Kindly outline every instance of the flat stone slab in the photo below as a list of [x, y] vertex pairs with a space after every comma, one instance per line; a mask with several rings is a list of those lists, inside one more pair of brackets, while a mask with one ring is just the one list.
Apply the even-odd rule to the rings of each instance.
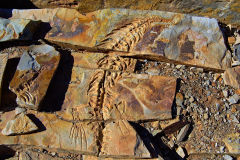
[[101, 151], [100, 155], [103, 156], [128, 156], [128, 158], [132, 157], [133, 158], [151, 158], [150, 152], [148, 150], [144, 144], [140, 137], [134, 129], [129, 123], [128, 121], [124, 120], [120, 120], [115, 122], [111, 122], [108, 124], [106, 126], [103, 130], [103, 139]]
[[101, 108], [101, 100], [103, 96], [103, 90], [102, 86], [104, 78], [105, 72], [105, 71], [99, 69], [95, 70], [77, 67], [73, 67], [72, 72], [71, 80], [65, 95], [64, 101], [60, 112], [57, 112], [56, 114], [66, 120], [73, 120], [77, 121], [86, 120], [102, 120], [102, 115], [100, 114]]
[[31, 40], [37, 28], [37, 26], [41, 23], [37, 21], [35, 21], [24, 19], [13, 19], [9, 20], [9, 19], [0, 18], [0, 42], [15, 40]]
[[[101, 130], [100, 125], [96, 122], [88, 123], [90, 122], [74, 123], [65, 121], [58, 119], [54, 114], [35, 112], [37, 111], [32, 111], [27, 113], [31, 115], [40, 121], [41, 127], [41, 131], [33, 134], [28, 134], [20, 136], [7, 136], [0, 134], [0, 144], [5, 145], [17, 144], [24, 145], [31, 145], [46, 148], [54, 148], [63, 150], [76, 151], [80, 153], [86, 153], [97, 154], [98, 150], [98, 144], [97, 146], [98, 136], [99, 130]], [[0, 125], [0, 131], [5, 126], [7, 121], [13, 117], [15, 113], [13, 111], [5, 114], [1, 117], [3, 121]]]
[[8, 58], [8, 54], [0, 54], [0, 105], [1, 103], [1, 97], [2, 85], [2, 81], [4, 73]]
[[28, 116], [23, 113], [18, 114], [20, 115], [16, 115], [13, 120], [8, 121], [6, 125], [2, 131], [2, 134], [5, 135], [9, 136], [12, 135], [18, 135], [30, 133], [39, 129], [38, 128], [32, 121]]
[[17, 100], [18, 105], [32, 109], [38, 109], [41, 101], [45, 95], [47, 91], [48, 87], [60, 60], [60, 56], [58, 52], [52, 47], [48, 45], [34, 45], [29, 47], [29, 50], [23, 54], [20, 60], [13, 78], [9, 86], [10, 90], [14, 92], [17, 96]]
[[160, 119], [158, 120], [168, 119], [172, 118], [172, 108], [173, 100], [175, 96], [176, 86], [176, 78], [171, 77], [157, 76], [153, 76], [145, 74], [131, 74], [118, 72], [106, 72], [104, 87], [105, 87], [105, 91], [103, 103], [103, 117], [105, 120], [112, 119], [138, 120], [153, 119]]
[[231, 58], [224, 43], [223, 35], [219, 27], [217, 20], [203, 17], [197, 17], [183, 14], [157, 11], [146, 11], [123, 9], [106, 9], [93, 12], [82, 15], [75, 10], [71, 9], [62, 9], [57, 11], [51, 23], [53, 27], [51, 31], [49, 31], [45, 38], [55, 43], [77, 47], [92, 50], [118, 51], [124, 55], [128, 55], [157, 60], [169, 60], [185, 64], [209, 68], [219, 69], [223, 70], [229, 67], [231, 62]]

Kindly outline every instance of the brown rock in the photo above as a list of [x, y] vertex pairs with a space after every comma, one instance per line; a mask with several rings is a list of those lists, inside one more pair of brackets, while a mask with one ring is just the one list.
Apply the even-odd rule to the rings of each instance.
[[2, 81], [4, 73], [8, 58], [8, 54], [0, 54], [0, 105], [1, 103], [1, 97], [2, 85]]
[[237, 67], [231, 68], [229, 68], [225, 71], [223, 76], [224, 82], [227, 85], [229, 85], [237, 89], [239, 89], [240, 87], [240, 68], [238, 65]]
[[9, 121], [8, 121], [6, 125], [2, 131], [2, 134], [5, 135], [9, 136], [10, 135], [14, 135], [30, 133], [34, 131], [38, 130], [38, 128], [32, 121], [28, 116], [23, 113], [22, 113], [18, 115], [13, 119]]
[[171, 110], [176, 88], [176, 79], [172, 77], [157, 76], [153, 76], [142, 74], [132, 74], [117, 72], [107, 72], [105, 78], [105, 84], [104, 82], [105, 92], [103, 104], [103, 116], [105, 120], [112, 119], [140, 120], [149, 119], [160, 119], [158, 120], [168, 119], [172, 117]]
[[218, 69], [224, 69], [230, 66], [231, 60], [231, 56], [227, 51], [221, 31], [216, 20], [202, 17], [196, 17], [182, 14], [157, 11], [146, 11], [119, 9], [106, 9], [89, 13], [85, 15], [80, 14], [75, 10], [63, 9], [57, 11], [52, 23], [53, 29], [47, 34], [46, 39], [59, 44], [68, 45], [80, 48], [89, 49], [98, 49], [102, 50], [126, 52], [127, 53], [117, 53], [120, 54], [142, 57], [157, 60], [170, 60], [177, 61], [184, 64], [194, 65], [202, 67]]
[[79, 120], [84, 120], [89, 119], [93, 120], [96, 119], [100, 120], [102, 119], [102, 115], [100, 114], [101, 110], [101, 100], [103, 97], [103, 88], [102, 88], [105, 72], [105, 71], [99, 69], [95, 70], [77, 67], [73, 67], [72, 71], [71, 80], [65, 95], [64, 101], [62, 107], [61, 105], [62, 111], [57, 113], [59, 116], [66, 120], [72, 120], [70, 119]]
[[10, 20], [8, 19], [0, 18], [0, 42], [15, 40], [31, 40], [33, 37], [35, 30], [36, 32], [37, 27], [40, 23], [36, 21], [33, 21], [25, 19], [14, 19]]
[[[28, 145], [46, 148], [50, 148], [71, 151], [77, 151], [80, 153], [96, 154], [98, 151], [98, 146], [99, 132], [101, 128], [98, 122], [86, 122], [76, 123], [64, 121], [57, 118], [56, 115], [48, 113], [41, 113], [33, 110], [28, 113], [33, 114], [41, 121], [42, 125], [41, 131], [33, 134], [29, 134], [22, 136], [8, 136], [0, 135], [0, 144], [5, 145], [17, 144], [20, 145]], [[12, 112], [14, 111], [6, 113], [1, 117], [4, 123], [0, 123], [0, 130], [2, 130], [4, 126], [6, 121], [16, 113]]]
[[151, 156], [148, 150], [139, 136], [130, 124], [125, 120], [120, 120], [115, 122], [111, 122], [108, 124], [106, 126], [103, 130], [103, 139], [101, 151], [100, 155], [105, 156], [128, 156], [134, 158], [150, 158]]
[[52, 47], [48, 45], [38, 45], [34, 46], [30, 46], [28, 52], [25, 52], [22, 56], [17, 67], [17, 70], [11, 82], [9, 87], [17, 96], [17, 102], [20, 106], [29, 108], [34, 109], [39, 109], [39, 105], [41, 101], [45, 95], [53, 75], [58, 65], [60, 58], [59, 53]]

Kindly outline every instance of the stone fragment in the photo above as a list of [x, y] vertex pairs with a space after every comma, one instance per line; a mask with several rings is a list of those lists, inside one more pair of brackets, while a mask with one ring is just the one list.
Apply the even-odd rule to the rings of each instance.
[[240, 152], [240, 134], [238, 133], [231, 133], [233, 134], [226, 135], [224, 139], [223, 140], [223, 141], [225, 144], [229, 152], [230, 153], [234, 153], [239, 154]]
[[223, 156], [224, 160], [233, 160], [233, 158], [232, 157], [228, 155], [225, 155]]
[[224, 82], [227, 85], [229, 85], [237, 89], [239, 89], [240, 87], [240, 66], [237, 66], [233, 68], [229, 68], [225, 71], [223, 76]]
[[[221, 0], [220, 2], [216, 0], [209, 1], [201, 0], [197, 1], [193, 0], [174, 1], [164, 0], [159, 1], [155, 0], [150, 1], [146, 0], [140, 0], [136, 1], [114, 0], [106, 0], [103, 2], [100, 0], [83, 0], [79, 1], [75, 0], [60, 0], [56, 1], [48, 0], [30, 0], [36, 7], [41, 8], [56, 8], [60, 7], [69, 8], [74, 8], [78, 10], [82, 13], [92, 12], [100, 9], [109, 8], [125, 8], [143, 10], [156, 10], [176, 12], [180, 13], [184, 13], [201, 16], [217, 18], [221, 22], [227, 24], [231, 24], [234, 26], [240, 26], [240, 20], [239, 1], [235, 0], [231, 1], [225, 0]], [[20, 4], [17, 4], [15, 0], [11, 0], [8, 4], [9, 8], [17, 8], [12, 6], [15, 4], [17, 7], [22, 6], [22, 8], [26, 7], [24, 1], [16, 1]]]
[[177, 141], [180, 142], [184, 140], [190, 127], [190, 124], [188, 124], [184, 126], [180, 131], [177, 136]]
[[93, 49], [113, 51], [121, 51], [113, 54], [142, 57], [157, 60], [177, 61], [181, 63], [208, 68], [220, 69], [222, 70], [230, 67], [231, 59], [231, 55], [227, 51], [222, 33], [216, 20], [202, 17], [197, 17], [176, 13], [157, 11], [144, 11], [124, 9], [106, 9], [93, 12], [82, 15], [75, 10], [66, 9], [57, 11], [52, 23], [53, 29], [46, 35], [46, 39], [55, 43], [72, 46], [85, 49]]
[[228, 96], [228, 90], [224, 90], [222, 91], [225, 98], [229, 97]]
[[2, 81], [4, 73], [8, 58], [8, 54], [0, 54], [0, 105], [1, 103], [1, 97], [2, 85]]
[[227, 100], [229, 101], [230, 105], [233, 104], [239, 103], [238, 102], [240, 98], [237, 94], [234, 94], [234, 95], [228, 98]]
[[203, 116], [204, 119], [207, 120], [209, 118], [208, 113], [204, 113]]
[[17, 115], [26, 111], [26, 108], [18, 107], [16, 107], [15, 110], [15, 114]]
[[183, 96], [179, 91], [176, 95], [176, 103], [178, 106], [182, 106], [183, 105], [184, 97]]
[[133, 158], [151, 158], [151, 155], [138, 134], [130, 124], [125, 120], [119, 120], [115, 122], [111, 122], [108, 124], [106, 126], [103, 130], [103, 138], [101, 151], [100, 155], [105, 156], [127, 156]]
[[13, 19], [9, 20], [9, 19], [0, 18], [0, 42], [8, 41], [13, 40], [30, 40], [32, 39], [34, 34], [37, 29], [37, 28], [40, 23], [36, 21], [33, 21], [25, 19]]
[[51, 80], [58, 65], [60, 58], [59, 53], [52, 47], [48, 45], [44, 44], [45, 45], [36, 45], [30, 46], [28, 51], [23, 54], [21, 58], [17, 67], [17, 70], [11, 82], [9, 87], [17, 96], [17, 100], [18, 105], [22, 107], [26, 107], [32, 109], [39, 109], [39, 105], [46, 93]]
[[172, 77], [157, 76], [153, 76], [144, 74], [134, 74], [118, 72], [111, 72], [107, 71], [106, 73], [104, 85], [105, 91], [102, 110], [104, 120], [113, 119], [137, 120], [156, 119], [162, 120], [172, 118], [171, 110], [176, 88], [176, 78]]
[[22, 113], [18, 115], [13, 119], [8, 122], [7, 123], [5, 127], [4, 128], [1, 133], [4, 135], [10, 136], [11, 135], [15, 135], [31, 133], [32, 132], [38, 130], [38, 128], [32, 121], [28, 116], [23, 113]]
[[190, 103], [193, 103], [194, 101], [194, 97], [191, 96], [189, 100]]
[[186, 156], [182, 147], [180, 146], [179, 146], [176, 151], [178, 155], [182, 158], [184, 158]]
[[[79, 123], [74, 121], [73, 119], [70, 121], [65, 121], [60, 119], [54, 114], [34, 111], [30, 109], [29, 114], [34, 115], [42, 123], [40, 130], [42, 131], [32, 134], [27, 134], [23, 136], [22, 135], [18, 136], [5, 136], [0, 133], [0, 144], [5, 145], [11, 145], [15, 144], [20, 145], [28, 145], [45, 148], [64, 150], [71, 151], [77, 151], [78, 153], [93, 154], [97, 154], [98, 150], [99, 131], [102, 129], [98, 122], [83, 122]], [[1, 118], [4, 122], [0, 124], [0, 130], [2, 130], [6, 122], [11, 117], [15, 115], [14, 111], [10, 112], [6, 112]]]

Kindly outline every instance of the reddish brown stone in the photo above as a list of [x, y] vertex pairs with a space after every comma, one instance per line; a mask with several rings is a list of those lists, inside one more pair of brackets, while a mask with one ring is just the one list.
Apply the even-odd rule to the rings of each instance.
[[240, 87], [240, 68], [238, 65], [237, 67], [231, 68], [229, 68], [225, 71], [223, 76], [224, 82], [227, 85], [229, 85], [237, 89], [239, 89]]
[[144, 74], [132, 74], [117, 72], [107, 72], [104, 85], [105, 89], [104, 99], [103, 104], [103, 116], [105, 120], [112, 119], [140, 120], [149, 119], [168, 119], [172, 117], [172, 110], [171, 110], [176, 88], [176, 78], [171, 77], [157, 76], [152, 76]]
[[45, 95], [51, 80], [58, 65], [60, 58], [59, 53], [52, 47], [48, 45], [40, 45], [38, 46], [30, 46], [28, 51], [23, 54], [17, 67], [16, 72], [11, 82], [9, 87], [17, 96], [17, 102], [20, 106], [27, 107], [33, 109], [39, 109], [39, 105], [41, 101]]

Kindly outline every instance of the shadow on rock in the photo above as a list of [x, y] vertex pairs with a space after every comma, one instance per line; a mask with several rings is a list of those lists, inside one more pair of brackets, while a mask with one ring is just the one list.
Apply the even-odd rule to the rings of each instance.
[[168, 160], [173, 159], [183, 159], [174, 151], [176, 150], [172, 150], [166, 145], [165, 145], [161, 138], [163, 136], [162, 134], [158, 134], [155, 136], [152, 135], [147, 129], [143, 127], [139, 124], [132, 122], [130, 122], [130, 123], [139, 135], [145, 145], [151, 154], [152, 158], [156, 158], [160, 156], [161, 157], [164, 159]]
[[10, 90], [9, 89], [9, 85], [16, 71], [16, 69], [20, 59], [18, 58], [12, 58], [14, 59], [9, 59], [6, 66], [2, 81], [2, 90], [1, 105], [0, 110], [3, 111], [9, 111], [14, 110], [17, 105], [16, 100], [16, 94], [15, 94]]
[[15, 151], [12, 149], [6, 146], [2, 145], [0, 145], [0, 160], [8, 159], [9, 158], [13, 157], [15, 155]]
[[60, 51], [61, 56], [60, 60], [59, 65], [51, 81], [46, 94], [43, 100], [40, 105], [40, 111], [51, 112], [53, 112], [61, 110], [61, 107], [64, 101], [67, 90], [71, 79], [73, 64], [74, 61], [70, 51], [58, 49], [59, 53]]

